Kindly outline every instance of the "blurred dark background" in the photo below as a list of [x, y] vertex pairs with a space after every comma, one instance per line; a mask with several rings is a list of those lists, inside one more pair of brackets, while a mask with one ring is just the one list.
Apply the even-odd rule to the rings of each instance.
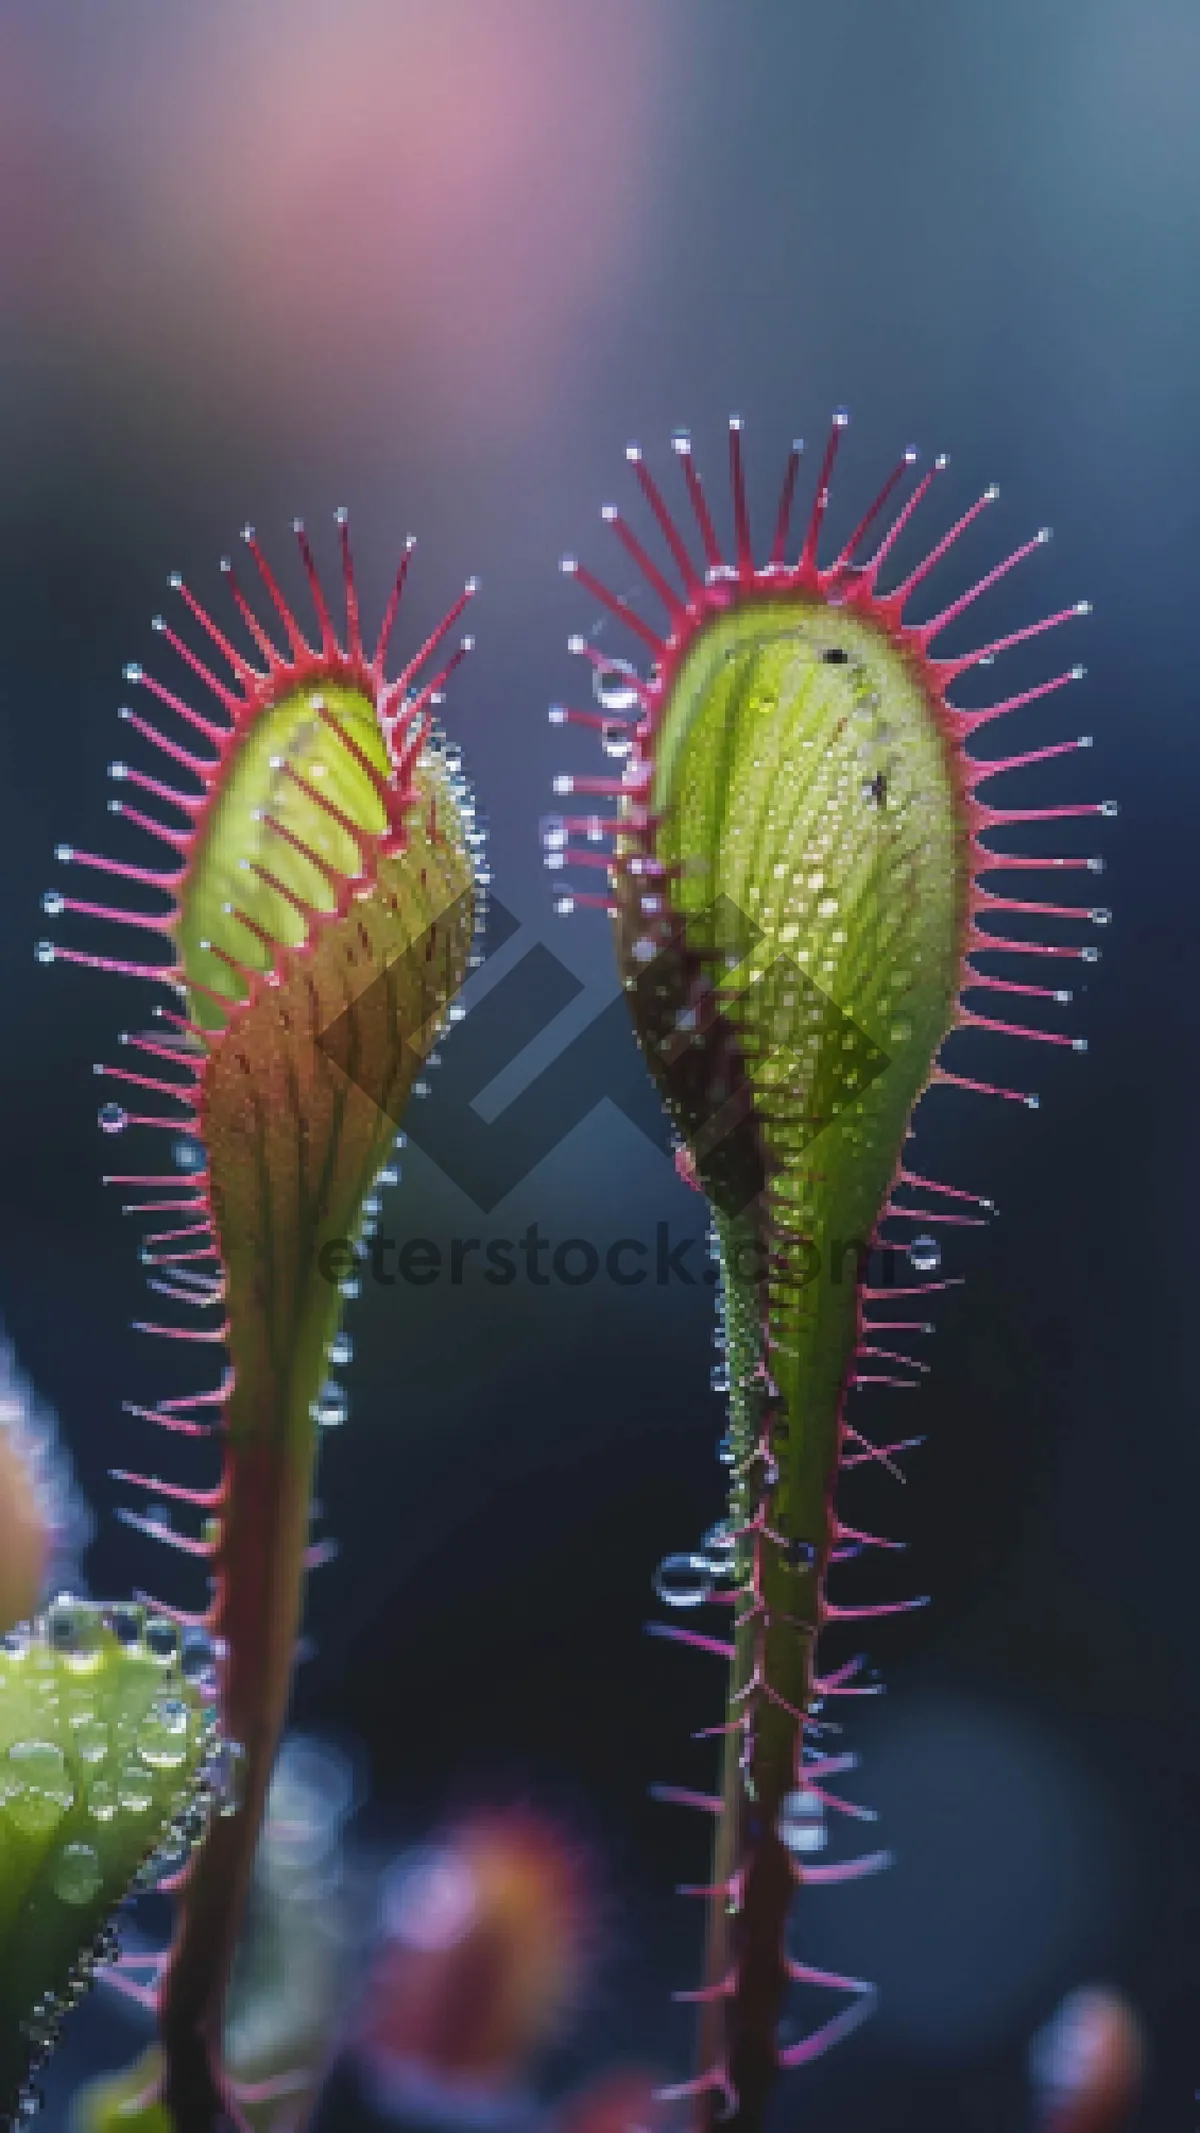
[[[1038, 1115], [944, 1091], [922, 1109], [918, 1149], [929, 1168], [998, 1199], [1002, 1219], [949, 1248], [934, 1379], [899, 1421], [930, 1436], [889, 1517], [913, 1542], [904, 1577], [934, 1604], [871, 1637], [889, 1692], [847, 1723], [899, 1866], [874, 1882], [812, 1895], [805, 1947], [883, 1984], [879, 2018], [785, 2092], [779, 2127], [1017, 2133], [1027, 2037], [1072, 1984], [1123, 1987], [1147, 2022], [1154, 2056], [1141, 2127], [1188, 2126], [1198, 2078], [1200, 1674], [1196, 1656], [1195, 1132], [1195, 660], [1200, 18], [1190, 0], [810, 5], [810, 0], [256, 0], [255, 6], [0, 4], [0, 703], [4, 996], [0, 1313], [61, 1422], [101, 1526], [88, 1568], [97, 1593], [154, 1581], [154, 1550], [112, 1524], [109, 1466], [158, 1459], [119, 1403], [156, 1389], [161, 1360], [127, 1326], [141, 1299], [131, 1239], [105, 1194], [91, 1063], [143, 1004], [112, 980], [34, 965], [57, 839], [116, 849], [104, 809], [124, 661], [147, 658], [171, 568], [220, 606], [218, 561], [250, 518], [291, 587], [289, 518], [305, 512], [331, 565], [333, 506], [349, 505], [368, 614], [378, 614], [403, 535], [419, 533], [411, 633], [477, 571], [479, 655], [456, 680], [447, 718], [491, 823], [496, 890], [522, 925], [498, 970], [544, 938], [586, 986], [548, 1044], [565, 1042], [616, 990], [604, 919], [555, 920], [536, 835], [554, 771], [587, 758], [544, 714], [575, 679], [564, 639], [597, 619], [554, 567], [564, 548], [611, 566], [598, 506], [632, 489], [622, 447], [637, 436], [669, 479], [668, 431], [687, 422], [717, 487], [729, 411], [745, 416], [754, 514], [765, 529], [788, 442], [852, 408], [835, 521], [845, 531], [902, 445], [953, 454], [929, 536], [996, 478], [1001, 501], [939, 581], [937, 604], [1046, 520], [1058, 537], [978, 612], [988, 636], [1087, 594], [1096, 614], [1003, 670], [1004, 692], [1082, 657], [1090, 678], [1013, 730], [1018, 746], [1092, 730], [1096, 750], [1019, 797], [1119, 797], [1122, 817], [1102, 829], [1115, 920], [1074, 1011], [1088, 1059], [963, 1037], [960, 1068], [1040, 1089]], [[419, 1835], [449, 1802], [518, 1795], [555, 1803], [605, 1862], [608, 1956], [575, 2038], [580, 2066], [628, 2052], [683, 2069], [691, 2025], [666, 1997], [697, 1970], [700, 1925], [669, 1892], [701, 1863], [704, 1834], [645, 1798], [651, 1779], [703, 1780], [708, 1758], [686, 1736], [719, 1714], [713, 1665], [642, 1637], [653, 1565], [720, 1513], [710, 1294], [702, 1285], [491, 1288], [469, 1273], [461, 1286], [372, 1288], [352, 1308], [351, 1422], [325, 1445], [319, 1491], [343, 1552], [316, 1584], [297, 1712], [304, 1725], [362, 1743], [370, 1789], [361, 1824], [381, 1846]], [[383, 1224], [393, 1236], [648, 1236], [659, 1219], [700, 1235], [703, 1210], [637, 1129], [602, 1106], [486, 1218], [416, 1150]], [[121, 2057], [133, 2032], [88, 2007], [53, 2085]]]

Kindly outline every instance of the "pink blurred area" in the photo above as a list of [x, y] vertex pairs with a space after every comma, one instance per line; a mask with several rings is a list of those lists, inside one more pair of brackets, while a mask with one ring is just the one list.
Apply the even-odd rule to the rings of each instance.
[[0, 325], [9, 353], [38, 372], [82, 368], [128, 395], [163, 379], [227, 421], [265, 420], [288, 450], [316, 411], [333, 431], [402, 425], [409, 451], [449, 418], [466, 441], [504, 442], [575, 387], [594, 327], [637, 268], [647, 166], [663, 154], [658, 136], [667, 68], [665, 13], [621, 0], [602, 10], [565, 9], [558, 0], [262, 0], [164, 8], [144, 0], [93, 10], [54, 1], [0, 18]]
[[555, 2133], [665, 2133], [669, 2125], [682, 2123], [659, 2098], [660, 2077], [644, 2069], [629, 2067], [604, 2072], [562, 2106], [560, 2115], [554, 2123]]
[[575, 2012], [595, 1951], [595, 1876], [582, 1850], [553, 1822], [529, 1808], [481, 1810], [449, 1828], [437, 1844], [400, 1857], [384, 1881], [382, 1934], [376, 1950], [357, 2030], [357, 2049], [383, 2097], [395, 2100], [415, 2092], [461, 2102], [517, 2095], [539, 2052]]
[[1043, 2133], [1119, 2133], [1130, 2124], [1141, 2088], [1147, 2059], [1147, 2040], [1137, 2011], [1120, 1993], [1105, 1987], [1089, 1987], [1071, 1993], [1032, 2044], [1031, 2069]]

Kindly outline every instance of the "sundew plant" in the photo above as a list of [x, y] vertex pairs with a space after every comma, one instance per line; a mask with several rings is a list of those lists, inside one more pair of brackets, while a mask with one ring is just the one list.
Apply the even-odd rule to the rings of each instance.
[[[801, 447], [790, 453], [769, 550], [755, 559], [738, 420], [729, 429], [734, 545], [725, 555], [686, 432], [673, 439], [695, 530], [688, 543], [638, 446], [628, 450], [656, 552], [614, 505], [602, 513], [662, 616], [653, 622], [571, 556], [562, 567], [626, 629], [643, 667], [572, 640], [594, 671], [598, 707], [550, 714], [600, 731], [612, 768], [555, 780], [584, 810], [551, 823], [547, 855], [554, 872], [600, 862], [603, 888], [560, 891], [559, 909], [596, 904], [612, 913], [618, 963], [641, 1046], [679, 1134], [681, 1167], [711, 1203], [729, 1391], [729, 1515], [695, 1552], [665, 1562], [657, 1586], [664, 1602], [720, 1609], [728, 1626], [719, 1637], [664, 1622], [661, 1632], [724, 1659], [728, 1672], [720, 1787], [713, 1795], [661, 1788], [715, 1821], [706, 1962], [704, 1981], [682, 1995], [700, 2005], [698, 2072], [680, 2090], [702, 2123], [759, 2129], [778, 2071], [807, 2063], [870, 2009], [871, 1984], [803, 1962], [787, 1935], [798, 1889], [868, 1873], [885, 1861], [877, 1850], [832, 1864], [820, 1860], [825, 1814], [870, 1819], [837, 1785], [849, 1765], [822, 1718], [834, 1699], [870, 1693], [861, 1658], [826, 1656], [843, 1626], [921, 1601], [856, 1602], [841, 1566], [900, 1543], [860, 1524], [855, 1472], [897, 1470], [908, 1445], [869, 1434], [857, 1398], [871, 1384], [913, 1388], [926, 1367], [917, 1351], [940, 1280], [937, 1226], [978, 1220], [991, 1203], [909, 1167], [910, 1119], [924, 1093], [949, 1084], [1035, 1107], [1036, 1093], [979, 1080], [969, 1047], [981, 1039], [1084, 1050], [1084, 1039], [1061, 1028], [1065, 968], [1098, 957], [1090, 936], [1109, 914], [1090, 900], [1046, 901], [1046, 879], [1091, 877], [1102, 863], [1088, 852], [1014, 851], [1006, 831], [1058, 820], [1066, 829], [1113, 809], [1099, 802], [1013, 807], [1002, 798], [1006, 774], [1091, 746], [1086, 735], [1007, 757], [974, 749], [1004, 715], [1080, 680], [1076, 665], [978, 710], [959, 709], [950, 694], [959, 676], [1087, 612], [1085, 601], [955, 657], [936, 653], [943, 631], [1049, 537], [1042, 530], [926, 621], [908, 620], [914, 595], [997, 494], [989, 488], [902, 578], [889, 575], [891, 552], [945, 469], [940, 459], [888, 517], [917, 456], [906, 452], [840, 550], [821, 560], [831, 480], [847, 417], [837, 414], [819, 467], [814, 500], [798, 539], [790, 532]], [[835, 2009], [794, 2042], [779, 2037], [794, 1987], [818, 1987]]]
[[[114, 763], [113, 813], [151, 843], [152, 864], [60, 845], [60, 863], [113, 880], [141, 900], [117, 906], [51, 890], [44, 908], [150, 937], [158, 958], [147, 961], [43, 942], [40, 957], [143, 978], [157, 994], [151, 1030], [126, 1034], [122, 1064], [102, 1064], [101, 1130], [141, 1152], [109, 1177], [130, 1210], [151, 1218], [141, 1251], [152, 1288], [168, 1307], [140, 1330], [197, 1354], [195, 1389], [134, 1410], [154, 1434], [191, 1453], [189, 1477], [166, 1481], [150, 1467], [116, 1476], [144, 1498], [125, 1520], [199, 1568], [209, 1587], [200, 1607], [156, 1604], [212, 1649], [226, 1752], [236, 1761], [237, 1811], [219, 1818], [178, 1879], [179, 1919], [173, 1942], [136, 1991], [157, 2016], [162, 2050], [134, 2095], [146, 2125], [199, 2133], [240, 2117], [242, 2098], [222, 2066], [225, 2001], [296, 1655], [305, 1574], [326, 1552], [309, 1534], [314, 1460], [320, 1427], [344, 1420], [347, 1400], [334, 1373], [349, 1345], [339, 1330], [344, 1291], [321, 1272], [325, 1245], [369, 1230], [403, 1106], [466, 971], [478, 909], [472, 801], [435, 723], [446, 677], [472, 643], [442, 650], [474, 589], [473, 583], [391, 679], [385, 668], [413, 545], [408, 543], [375, 646], [364, 645], [345, 514], [339, 514], [345, 637], [336, 630], [303, 527], [295, 527], [316, 616], [315, 642], [305, 636], [253, 533], [245, 533], [278, 633], [263, 625], [228, 563], [224, 567], [247, 648], [240, 650], [177, 576], [171, 586], [222, 667], [219, 674], [162, 618], [154, 626], [204, 694], [205, 710], [135, 665], [125, 677], [159, 712], [121, 711], [144, 756]], [[182, 1142], [189, 1155], [184, 1173], [153, 1154]]]

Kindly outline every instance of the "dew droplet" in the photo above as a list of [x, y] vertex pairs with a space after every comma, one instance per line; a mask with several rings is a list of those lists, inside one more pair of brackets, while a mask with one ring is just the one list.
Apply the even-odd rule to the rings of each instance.
[[243, 1800], [245, 1780], [245, 1748], [237, 1741], [220, 1741], [209, 1765], [210, 1780], [220, 1816], [229, 1817], [238, 1812]]
[[155, 1887], [162, 1881], [177, 1874], [187, 1863], [191, 1854], [191, 1843], [175, 1835], [166, 1839], [142, 1870], [148, 1887]]
[[702, 1554], [687, 1552], [668, 1556], [659, 1564], [652, 1581], [655, 1594], [664, 1604], [674, 1607], [692, 1607], [702, 1604], [712, 1596], [713, 1572], [707, 1557]]
[[627, 661], [610, 658], [593, 670], [593, 691], [596, 699], [605, 710], [616, 713], [638, 710], [641, 702], [641, 683], [635, 667]]
[[137, 1751], [142, 1760], [153, 1768], [176, 1768], [186, 1759], [188, 1745], [188, 1712], [185, 1704], [174, 1698], [158, 1698], [151, 1706], [138, 1730], [136, 1741]]
[[87, 1844], [77, 1842], [66, 1845], [55, 1860], [51, 1878], [53, 1889], [62, 1901], [74, 1905], [87, 1904], [99, 1890], [102, 1878], [100, 1860], [95, 1850]]
[[63, 1655], [72, 1673], [77, 1675], [97, 1670], [103, 1659], [103, 1627], [101, 1614], [94, 1606], [76, 1601], [66, 1594], [59, 1594], [48, 1611], [47, 1629], [50, 1645]]
[[780, 1841], [792, 1854], [811, 1854], [823, 1849], [827, 1841], [823, 1802], [819, 1794], [809, 1788], [789, 1793], [781, 1802], [777, 1826]]
[[353, 1354], [353, 1343], [350, 1335], [344, 1332], [337, 1332], [330, 1341], [327, 1352], [330, 1363], [336, 1367], [345, 1367], [351, 1362]]
[[211, 1636], [204, 1629], [192, 1627], [185, 1631], [181, 1642], [180, 1661], [181, 1672], [185, 1680], [203, 1688], [215, 1685], [216, 1646]]
[[61, 1750], [52, 1742], [34, 1739], [14, 1741], [8, 1750], [7, 1763], [10, 1774], [15, 1774], [19, 1783], [52, 1786], [68, 1782], [66, 1762]]
[[120, 1771], [117, 1782], [117, 1803], [122, 1811], [137, 1814], [147, 1811], [153, 1803], [154, 1795], [153, 1783], [147, 1770], [142, 1764], [130, 1760]]
[[913, 1269], [921, 1273], [933, 1273], [939, 1268], [941, 1261], [941, 1247], [937, 1240], [929, 1234], [923, 1233], [912, 1239], [908, 1249], [908, 1256]]
[[180, 1643], [178, 1626], [166, 1615], [151, 1615], [146, 1619], [144, 1633], [146, 1646], [152, 1656], [163, 1665], [172, 1665], [178, 1660]]
[[105, 1758], [109, 1750], [110, 1738], [108, 1726], [98, 1718], [86, 1715], [80, 1721], [75, 1732], [75, 1745], [81, 1760], [87, 1765], [96, 1765]]
[[26, 1835], [45, 1835], [54, 1829], [75, 1801], [75, 1791], [62, 1752], [54, 1743], [37, 1739], [14, 1742], [9, 1749], [1, 1780], [6, 1797], [4, 1804], [12, 1823]]
[[118, 1800], [116, 1788], [108, 1779], [99, 1778], [92, 1784], [87, 1794], [87, 1806], [89, 1814], [98, 1821], [105, 1823], [111, 1821], [117, 1812]]
[[310, 1416], [322, 1428], [340, 1427], [344, 1424], [350, 1411], [346, 1393], [332, 1380], [326, 1380], [318, 1396], [310, 1405]]
[[702, 1536], [701, 1551], [711, 1573], [715, 1577], [724, 1577], [734, 1574], [735, 1568], [736, 1543], [733, 1537], [730, 1521], [722, 1520], [709, 1527]]
[[122, 1106], [114, 1102], [108, 1102], [101, 1106], [98, 1113], [98, 1124], [105, 1133], [114, 1134], [123, 1130], [128, 1123], [128, 1115]]

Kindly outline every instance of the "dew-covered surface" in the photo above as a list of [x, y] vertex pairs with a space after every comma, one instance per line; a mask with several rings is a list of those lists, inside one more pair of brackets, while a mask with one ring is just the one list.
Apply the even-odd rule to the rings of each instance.
[[112, 1916], [138, 1886], [147, 1888], [186, 1859], [203, 1834], [218, 1770], [217, 1735], [209, 1688], [185, 1673], [176, 1625], [133, 1605], [102, 1609], [88, 1602], [56, 1600], [45, 1615], [9, 1631], [0, 1645], [0, 2045], [5, 2109], [11, 2114], [36, 2102], [39, 2090], [28, 2082], [53, 2044], [64, 2015], [120, 1953]]

